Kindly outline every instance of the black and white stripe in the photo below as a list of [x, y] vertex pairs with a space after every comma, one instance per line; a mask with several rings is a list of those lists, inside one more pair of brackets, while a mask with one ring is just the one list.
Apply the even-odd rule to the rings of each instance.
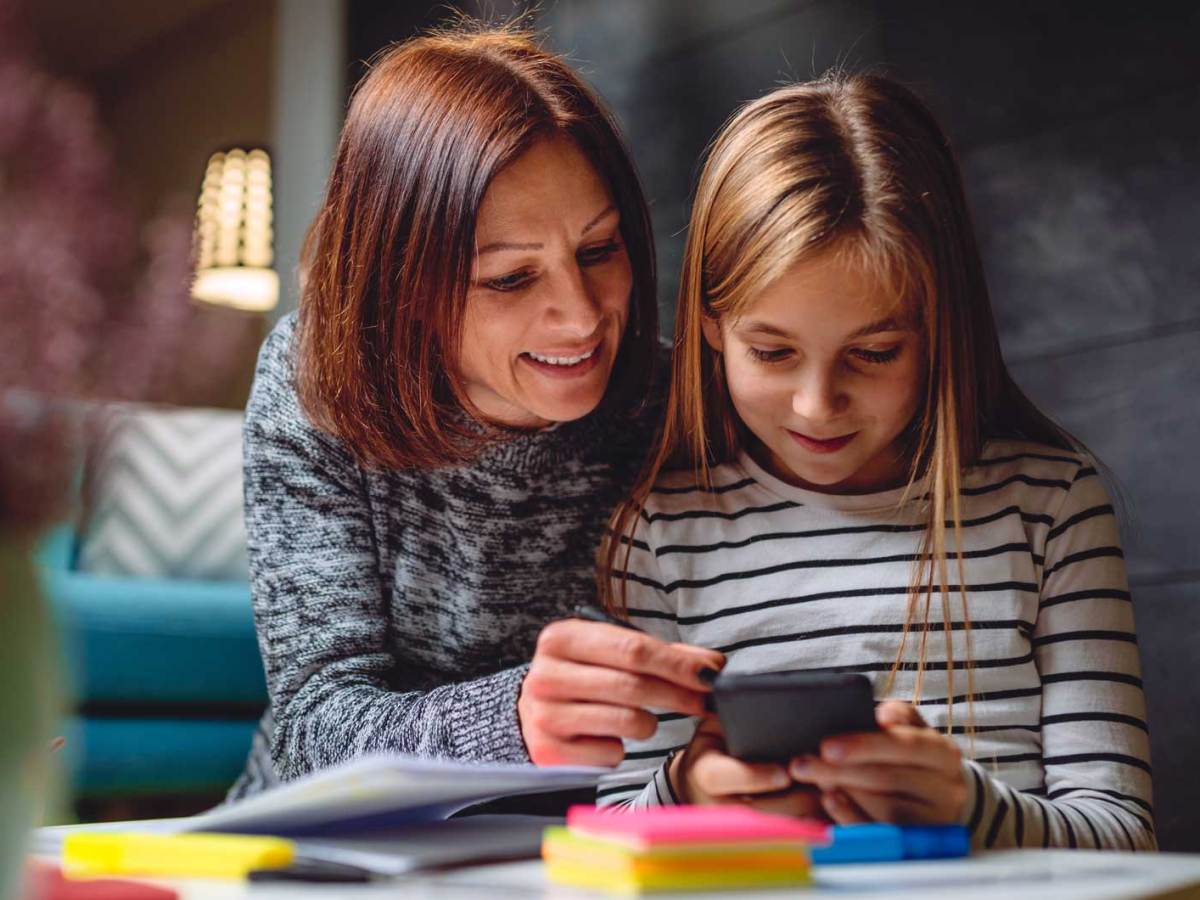
[[[892, 696], [915, 701], [931, 725], [950, 733], [963, 747], [969, 799], [964, 815], [979, 846], [1067, 846], [1142, 849], [1154, 847], [1147, 731], [1132, 611], [1113, 509], [1094, 467], [1080, 456], [1032, 444], [993, 441], [981, 462], [965, 474], [961, 493], [963, 572], [971, 625], [968, 633], [957, 584], [952, 585], [946, 629], [940, 595], [929, 604], [928, 622], [911, 628]], [[864, 672], [882, 693], [904, 630], [907, 591], [923, 530], [924, 486], [901, 505], [903, 490], [845, 497], [790, 487], [745, 458], [713, 470], [713, 488], [702, 489], [686, 476], [665, 476], [650, 496], [625, 575], [630, 617], [654, 635], [723, 650], [729, 671], [769, 671], [795, 668]], [[691, 739], [696, 719], [660, 712], [658, 733], [648, 741], [628, 742], [626, 762], [600, 786], [599, 803], [633, 807], [671, 802], [664, 761]], [[917, 650], [924, 636], [928, 645], [921, 697], [915, 697]], [[970, 704], [965, 694], [968, 634], [974, 687]]]

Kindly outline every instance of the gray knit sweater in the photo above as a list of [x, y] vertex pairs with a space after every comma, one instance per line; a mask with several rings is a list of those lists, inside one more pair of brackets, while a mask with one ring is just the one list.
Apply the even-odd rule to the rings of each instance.
[[244, 428], [245, 508], [253, 607], [271, 702], [243, 774], [230, 792], [231, 800], [365, 753], [390, 751], [469, 761], [528, 761], [517, 718], [516, 700], [540, 628], [593, 595], [594, 554], [609, 511], [633, 482], [660, 410], [655, 403], [636, 418], [598, 411], [578, 421], [491, 445], [469, 467], [377, 472], [358, 466], [342, 442], [312, 427], [299, 408], [291, 367], [295, 314], [281, 319], [261, 350]]

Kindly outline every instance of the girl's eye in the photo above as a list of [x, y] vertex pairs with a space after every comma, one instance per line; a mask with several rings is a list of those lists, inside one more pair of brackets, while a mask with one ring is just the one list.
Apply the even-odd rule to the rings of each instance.
[[621, 247], [620, 243], [614, 240], [604, 244], [592, 246], [580, 250], [578, 255], [581, 262], [585, 265], [589, 265], [601, 263], [606, 261], [614, 255]]
[[784, 348], [765, 350], [750, 346], [748, 349], [751, 356], [758, 361], [770, 363], [773, 362], [779, 362], [787, 358], [791, 352], [788, 348]]
[[533, 280], [533, 273], [526, 269], [494, 278], [483, 283], [486, 288], [502, 292], [509, 292], [517, 290], [525, 286]]
[[852, 351], [853, 355], [859, 359], [871, 364], [885, 364], [894, 361], [900, 354], [901, 346], [897, 345], [886, 350], [879, 351], [859, 348]]

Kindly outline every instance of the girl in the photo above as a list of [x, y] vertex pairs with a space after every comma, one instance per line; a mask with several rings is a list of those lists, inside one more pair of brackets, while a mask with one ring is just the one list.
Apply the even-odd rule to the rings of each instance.
[[350, 104], [324, 202], [310, 231], [300, 313], [283, 318], [263, 347], [244, 424], [246, 519], [254, 611], [271, 703], [234, 799], [365, 753], [390, 751], [462, 760], [615, 764], [621, 757], [621, 738], [649, 733], [628, 730], [642, 699], [682, 712], [702, 710], [700, 669], [720, 663], [719, 654], [697, 648], [667, 647], [640, 635], [641, 652], [615, 627], [561, 618], [595, 596], [593, 553], [606, 516], [634, 482], [655, 424], [651, 367], [657, 352], [653, 255], [647, 211], [634, 169], [612, 120], [576, 72], [518, 31], [461, 28], [397, 44], [375, 62]]
[[664, 711], [652, 739], [627, 742], [625, 762], [600, 788], [600, 802], [631, 807], [672, 802], [741, 802], [798, 815], [825, 814], [834, 821], [963, 822], [979, 846], [1154, 848], [1147, 735], [1131, 607], [1113, 507], [1084, 448], [1037, 410], [1014, 384], [1003, 362], [957, 165], [933, 116], [908, 90], [880, 76], [833, 76], [778, 90], [740, 110], [714, 143], [698, 188], [685, 257], [667, 419], [652, 461], [632, 495], [615, 513], [600, 572], [607, 601], [653, 635], [722, 651], [729, 671], [817, 669], [866, 673], [874, 680], [880, 732], [827, 738], [818, 757], [794, 759], [789, 765], [749, 765], [725, 755], [718, 723]]

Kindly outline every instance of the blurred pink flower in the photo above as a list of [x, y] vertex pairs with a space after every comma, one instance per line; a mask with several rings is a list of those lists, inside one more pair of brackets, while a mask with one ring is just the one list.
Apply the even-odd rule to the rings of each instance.
[[92, 101], [83, 92], [41, 71], [29, 51], [30, 42], [18, 19], [14, 0], [0, 0], [0, 532], [30, 537], [61, 514], [86, 427], [80, 427], [80, 410], [93, 400], [135, 400], [148, 394], [179, 350], [195, 313], [190, 297], [192, 233], [190, 216], [160, 218], [142, 229], [116, 190], [113, 166]]

